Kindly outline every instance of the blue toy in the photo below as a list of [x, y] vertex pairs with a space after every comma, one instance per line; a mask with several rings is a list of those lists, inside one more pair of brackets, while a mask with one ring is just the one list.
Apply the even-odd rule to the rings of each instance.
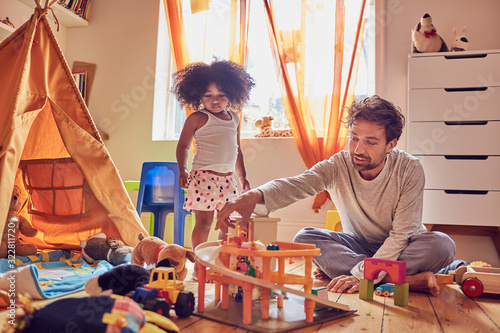
[[380, 296], [382, 295], [386, 297], [392, 296], [394, 293], [394, 288], [395, 290], [394, 284], [383, 284], [379, 286], [378, 286], [375, 291], [376, 295]]

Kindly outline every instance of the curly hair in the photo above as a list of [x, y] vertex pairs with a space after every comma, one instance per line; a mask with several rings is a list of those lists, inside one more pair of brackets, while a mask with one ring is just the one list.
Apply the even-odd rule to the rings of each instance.
[[400, 109], [392, 103], [376, 95], [366, 98], [360, 101], [354, 101], [348, 109], [348, 113], [345, 120], [342, 122], [350, 129], [358, 119], [362, 119], [376, 123], [385, 128], [387, 143], [395, 139], [399, 140], [405, 123], [405, 118]]
[[215, 83], [219, 89], [223, 91], [229, 100], [230, 108], [236, 111], [240, 111], [249, 98], [250, 91], [255, 84], [253, 79], [246, 71], [244, 67], [231, 61], [215, 59], [210, 65], [202, 62], [195, 62], [190, 64], [173, 74], [173, 85], [171, 91], [177, 98], [182, 106], [187, 105], [197, 111], [201, 105], [201, 98], [205, 93], [210, 83]]

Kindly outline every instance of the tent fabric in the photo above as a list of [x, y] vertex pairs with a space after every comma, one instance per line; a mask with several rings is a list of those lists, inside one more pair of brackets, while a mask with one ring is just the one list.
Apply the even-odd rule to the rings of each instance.
[[21, 212], [39, 232], [34, 238], [23, 238], [23, 242], [35, 244], [41, 249], [80, 249], [80, 242], [97, 233], [103, 232], [108, 236], [123, 240], [127, 245], [134, 246], [138, 243], [137, 235], [141, 232], [148, 234], [139, 217], [76, 85], [69, 68], [47, 20], [50, 5], [42, 8], [37, 1], [37, 8], [29, 20], [0, 44], [0, 72], [2, 76], [0, 83], [0, 226], [4, 229], [14, 185], [20, 186], [22, 192], [21, 197], [25, 203]]

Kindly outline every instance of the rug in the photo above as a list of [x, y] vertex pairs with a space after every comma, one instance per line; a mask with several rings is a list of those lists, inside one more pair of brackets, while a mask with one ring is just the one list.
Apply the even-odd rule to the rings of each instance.
[[26, 294], [30, 295], [32, 299], [49, 299], [84, 290], [86, 282], [91, 278], [107, 271], [115, 267], [106, 261], [97, 261], [91, 265], [84, 260], [80, 253], [63, 250], [55, 250], [53, 251], [40, 251], [37, 255], [31, 256], [17, 256], [14, 260], [0, 259], [0, 291], [6, 291], [9, 295]]

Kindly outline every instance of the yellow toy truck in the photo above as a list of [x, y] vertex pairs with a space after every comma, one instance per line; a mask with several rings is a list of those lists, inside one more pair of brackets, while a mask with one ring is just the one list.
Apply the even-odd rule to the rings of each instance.
[[187, 318], [194, 312], [195, 299], [193, 293], [184, 290], [184, 285], [182, 281], [177, 281], [174, 267], [160, 267], [152, 270], [150, 280], [148, 284], [142, 287], [138, 287], [131, 298], [143, 307], [143, 308], [160, 314], [169, 318], [169, 311], [173, 307], [178, 318]]

